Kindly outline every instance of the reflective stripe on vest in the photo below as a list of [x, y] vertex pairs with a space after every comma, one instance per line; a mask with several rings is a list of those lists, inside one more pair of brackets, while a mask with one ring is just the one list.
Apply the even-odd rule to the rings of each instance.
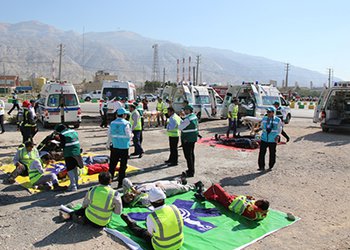
[[134, 123], [133, 119], [133, 115], [136, 113], [138, 116], [137, 123], [134, 129], [136, 131], [141, 131], [142, 129], [141, 116], [139, 115], [137, 110], [135, 110], [131, 113], [129, 121], [131, 125], [131, 127], [132, 127]]
[[[33, 185], [41, 178], [42, 174], [36, 169], [30, 169], [30, 167], [27, 168], [29, 169], [28, 173], [30, 181], [31, 184]], [[37, 162], [41, 163], [39, 159], [37, 159], [32, 162], [33, 163], [35, 161], [39, 161]]]
[[169, 122], [170, 124], [170, 120], [173, 119], [175, 121], [176, 125], [176, 127], [174, 129], [170, 130], [167, 131], [167, 135], [170, 137], [178, 137], [180, 136], [180, 132], [178, 128], [178, 126], [181, 122], [181, 118], [176, 114], [175, 113], [169, 118]]
[[178, 249], [182, 246], [183, 242], [183, 222], [179, 210], [173, 205], [171, 205], [155, 211], [150, 215], [153, 222], [157, 230], [153, 233], [152, 242], [153, 247], [157, 250], [160, 249]]
[[64, 155], [64, 157], [69, 157], [76, 156], [80, 155], [80, 144], [78, 136], [78, 133], [74, 130], [68, 128], [68, 129], [65, 130], [61, 132], [61, 136], [62, 134], [65, 138], [65, 145], [63, 149]]
[[108, 186], [105, 186], [101, 185], [91, 189], [89, 192], [89, 199], [91, 203], [89, 205], [86, 210], [86, 215], [89, 220], [94, 223], [98, 225], [103, 226], [107, 225], [111, 218], [113, 210], [112, 204], [115, 193], [113, 189]]
[[23, 164], [29, 169], [29, 168], [31, 164], [34, 160], [39, 160], [41, 159], [37, 156], [39, 155], [37, 149], [35, 148], [33, 148], [31, 152], [27, 152], [26, 148], [24, 146], [21, 150], [20, 148], [19, 157], [19, 161]]
[[233, 200], [229, 206], [229, 210], [233, 211], [235, 213], [240, 215], [243, 214], [243, 213], [246, 208], [247, 203], [247, 199], [246, 196], [238, 196]]
[[184, 133], [194, 132], [198, 131], [197, 127], [196, 129], [191, 129], [181, 131]]
[[79, 144], [79, 141], [74, 141], [76, 142], [66, 143], [65, 146], [70, 146], [74, 145]]

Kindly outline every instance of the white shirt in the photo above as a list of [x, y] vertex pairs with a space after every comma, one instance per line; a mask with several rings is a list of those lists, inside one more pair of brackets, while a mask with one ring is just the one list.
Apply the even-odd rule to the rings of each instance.
[[114, 112], [115, 112], [119, 109], [123, 108], [123, 107], [120, 101], [115, 101], [114, 104]]
[[[147, 230], [152, 236], [155, 231], [156, 233], [156, 228], [154, 224], [152, 219], [151, 218], [151, 214], [149, 214], [146, 219]], [[163, 206], [158, 207], [153, 210], [155, 211], [163, 208], [167, 205], [163, 205]]]
[[31, 106], [29, 110], [32, 114], [33, 118], [36, 119], [36, 115], [34, 107]]
[[4, 115], [5, 111], [5, 104], [3, 100], [0, 100], [0, 115]]
[[189, 124], [190, 126], [190, 121], [188, 117], [189, 117], [190, 113], [189, 115], [186, 115], [185, 119], [181, 121], [180, 126], [179, 124], [178, 129], [182, 130], [181, 131], [187, 127]]

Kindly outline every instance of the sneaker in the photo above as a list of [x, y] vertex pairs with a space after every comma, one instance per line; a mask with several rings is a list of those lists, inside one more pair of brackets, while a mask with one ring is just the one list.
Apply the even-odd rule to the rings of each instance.
[[182, 185], [186, 185], [187, 183], [186, 176], [181, 176], [180, 179]]
[[176, 166], [178, 165], [178, 163], [170, 163], [166, 165], [169, 167], [174, 166]]
[[204, 184], [200, 181], [199, 181], [194, 184], [198, 191], [200, 190], [203, 191]]

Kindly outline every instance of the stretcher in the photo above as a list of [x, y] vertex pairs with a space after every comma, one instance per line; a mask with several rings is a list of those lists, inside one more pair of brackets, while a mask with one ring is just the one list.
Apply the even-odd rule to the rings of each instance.
[[241, 118], [241, 120], [242, 124], [248, 126], [250, 130], [250, 134], [251, 136], [255, 136], [257, 134], [256, 129], [260, 128], [261, 124], [262, 118], [259, 118], [251, 116], [245, 116]]

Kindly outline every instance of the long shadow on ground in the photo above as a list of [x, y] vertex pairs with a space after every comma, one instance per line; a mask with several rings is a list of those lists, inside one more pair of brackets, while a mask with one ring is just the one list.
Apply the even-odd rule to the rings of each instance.
[[301, 136], [295, 139], [294, 142], [299, 142], [304, 140], [308, 141], [317, 142], [322, 142], [326, 144], [324, 145], [329, 147], [336, 146], [342, 146], [350, 143], [350, 132], [340, 131], [327, 133], [320, 131], [317, 132], [312, 134], [308, 134], [303, 136]]
[[224, 187], [227, 186], [248, 186], [250, 185], [248, 182], [257, 178], [268, 173], [270, 171], [262, 171], [264, 172], [259, 172], [251, 173], [239, 176], [231, 177], [226, 177], [221, 180], [220, 181], [220, 185]]

